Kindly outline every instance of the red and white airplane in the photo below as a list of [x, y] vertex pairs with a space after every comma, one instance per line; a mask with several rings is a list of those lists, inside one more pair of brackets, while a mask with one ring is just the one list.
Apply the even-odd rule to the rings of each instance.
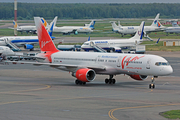
[[[23, 62], [35, 65], [45, 65], [61, 70], [72, 72], [72, 76], [76, 77], [78, 79], [74, 82], [77, 84], [86, 84], [86, 82], [90, 82], [94, 80], [96, 76], [96, 74], [109, 75], [109, 79], [105, 79], [105, 83], [113, 84], [116, 82], [113, 78], [114, 75], [125, 74], [129, 75], [132, 78], [136, 80], [143, 80], [147, 78], [148, 76], [152, 76], [152, 82], [153, 83], [148, 86], [154, 88], [155, 86], [154, 82], [154, 78], [157, 78], [159, 76], [163, 76], [171, 74], [173, 71], [172, 67], [169, 65], [168, 61], [161, 57], [156, 55], [136, 54], [130, 54], [108, 53], [86, 52], [61, 51], [57, 50], [52, 40], [51, 39], [39, 17], [35, 17], [35, 22], [37, 29], [38, 38], [41, 51], [36, 57], [38, 62]], [[138, 31], [141, 32], [140, 36], [141, 34], [142, 36], [142, 31]]]

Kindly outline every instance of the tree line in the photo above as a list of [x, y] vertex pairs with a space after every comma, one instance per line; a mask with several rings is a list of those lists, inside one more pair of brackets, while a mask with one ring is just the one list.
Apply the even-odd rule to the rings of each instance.
[[[81, 3], [69, 4], [49, 3], [18, 3], [17, 10], [18, 8], [17, 15], [19, 20], [24, 19], [28, 20], [32, 20], [34, 16], [38, 16], [43, 17], [46, 19], [53, 19], [56, 15], [60, 19], [89, 19], [110, 18], [140, 18], [155, 17], [157, 13], [160, 13], [162, 19], [163, 18], [171, 18], [176, 19], [180, 17], [180, 5], [179, 3], [175, 4], [165, 3], [158, 3], [138, 4], [89, 4]], [[14, 19], [14, 3], [0, 3], [0, 19]]]

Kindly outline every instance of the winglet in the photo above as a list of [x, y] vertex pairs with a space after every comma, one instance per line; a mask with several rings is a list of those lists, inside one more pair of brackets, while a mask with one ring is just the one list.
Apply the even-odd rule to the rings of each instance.
[[159, 38], [156, 43], [157, 45], [159, 42], [160, 38]]
[[34, 17], [35, 24], [37, 29], [37, 31], [39, 42], [40, 47], [41, 51], [48, 52], [56, 52], [58, 51], [53, 42], [51, 39], [51, 38], [48, 33], [43, 24], [41, 21], [40, 17]]
[[90, 35], [88, 38], [88, 41], [90, 41]]
[[94, 26], [96, 21], [92, 20], [89, 25], [89, 26], [91, 29], [95, 29]]

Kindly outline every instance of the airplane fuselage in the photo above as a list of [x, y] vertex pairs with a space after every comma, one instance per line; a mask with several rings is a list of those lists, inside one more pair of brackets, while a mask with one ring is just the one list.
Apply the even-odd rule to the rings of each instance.
[[19, 47], [20, 47], [26, 44], [39, 44], [38, 37], [36, 36], [15, 36], [17, 37], [11, 36], [7, 36], [9, 37], [1, 37], [0, 40], [0, 46], [6, 46], [7, 45], [6, 40], [7, 40], [12, 43], [18, 46]]
[[164, 32], [169, 33], [180, 33], [180, 27], [170, 27], [166, 28]]
[[82, 68], [88, 68], [88, 66], [96, 66], [100, 68], [103, 66], [104, 70], [93, 69], [95, 70], [97, 74], [106, 74], [108, 75], [113, 74], [111, 75], [123, 74], [134, 75], [132, 74], [155, 76], [161, 76], [165, 75], [170, 74], [173, 72], [172, 68], [167, 61], [163, 58], [159, 56], [154, 55], [138, 54], [132, 54], [104, 53], [98, 53], [90, 52], [87, 56], [87, 52], [79, 52], [63, 51], [65, 52], [60, 51], [60, 52], [53, 53], [51, 56], [51, 62], [54, 64], [58, 64], [75, 65], [79, 66], [78, 68], [64, 67], [58, 67], [58, 69], [66, 70], [71, 72], [75, 72], [77, 69]]
[[131, 39], [132, 38], [128, 39], [121, 39], [105, 40], [93, 40], [85, 42], [85, 43], [80, 47], [86, 51], [93, 50], [93, 46], [92, 48], [91, 43], [92, 42], [96, 45], [102, 48], [103, 49], [107, 50], [111, 49], [115, 47], [121, 48], [126, 47], [131, 47], [139, 44], [144, 40], [135, 39]]
[[[117, 31], [121, 34], [135, 34], [139, 27], [140, 26], [128, 26], [124, 27], [119, 27], [121, 28], [115, 30], [119, 30]], [[151, 26], [144, 26], [144, 31], [145, 33], [156, 32], [162, 30], [160, 28]]]
[[36, 26], [19, 26], [17, 29], [17, 31], [21, 32], [24, 31], [36, 31]]
[[94, 31], [92, 30], [91, 29], [91, 28], [79, 26], [65, 26], [61, 27], [54, 27], [53, 32], [67, 33], [73, 33], [71, 32], [76, 31], [80, 33], [90, 33]]

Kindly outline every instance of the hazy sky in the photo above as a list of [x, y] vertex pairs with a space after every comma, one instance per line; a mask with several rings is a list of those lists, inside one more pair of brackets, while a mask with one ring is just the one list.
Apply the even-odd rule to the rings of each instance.
[[[17, 2], [21, 2], [32, 3], [180, 3], [180, 0], [17, 0]], [[0, 2], [14, 2], [14, 0], [0, 0]]]

